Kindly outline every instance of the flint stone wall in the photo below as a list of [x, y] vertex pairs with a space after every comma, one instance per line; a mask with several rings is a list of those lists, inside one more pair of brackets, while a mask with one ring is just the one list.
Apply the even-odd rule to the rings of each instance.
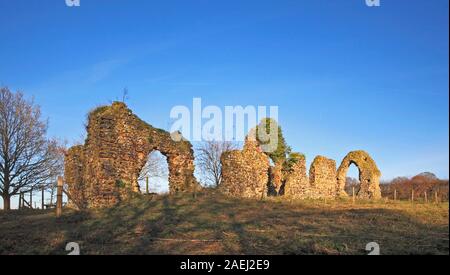
[[285, 187], [285, 196], [291, 199], [304, 199], [308, 197], [308, 193], [310, 189], [310, 185], [306, 170], [306, 160], [304, 156], [300, 157], [302, 158], [297, 159], [296, 163], [293, 165], [291, 170], [287, 176]]
[[[170, 193], [187, 192], [194, 192], [201, 189], [194, 176], [194, 161], [192, 145], [178, 134], [170, 134], [166, 131], [154, 128], [138, 118], [122, 103], [116, 102], [109, 106], [98, 108], [89, 114], [86, 141], [84, 145], [74, 146], [67, 151], [65, 162], [65, 178], [68, 188], [71, 202], [80, 208], [110, 206], [126, 198], [133, 192], [139, 192], [138, 177], [152, 150], [158, 150], [167, 157], [169, 168], [169, 183]], [[350, 165], [354, 164], [359, 168], [361, 185], [357, 197], [376, 199], [381, 197], [379, 182], [381, 174], [372, 158], [364, 151], [349, 152], [336, 172], [336, 161], [320, 156], [316, 157], [311, 165], [308, 178], [306, 170], [306, 161], [304, 157], [300, 158], [286, 174], [281, 165], [270, 166], [269, 158], [261, 149], [259, 143], [248, 137], [242, 150], [231, 151], [222, 154], [222, 183], [219, 190], [230, 196], [259, 199], [268, 196], [269, 186], [277, 196], [282, 193], [287, 197], [296, 199], [315, 198], [334, 198], [340, 196], [347, 196], [344, 190], [347, 172]], [[173, 141], [176, 136], [181, 141]]]
[[237, 197], [254, 198], [260, 198], [269, 195], [279, 195], [278, 191], [282, 182], [283, 195], [290, 199], [315, 199], [334, 198], [348, 196], [344, 190], [347, 171], [350, 165], [354, 164], [358, 167], [360, 174], [360, 189], [356, 196], [361, 198], [376, 199], [381, 198], [379, 179], [381, 174], [372, 158], [365, 151], [358, 151], [350, 152], [344, 159], [338, 170], [336, 170], [336, 161], [322, 156], [317, 156], [311, 164], [308, 177], [306, 166], [306, 161], [304, 157], [299, 158], [287, 174], [283, 176], [283, 171], [278, 167], [268, 165], [268, 157], [262, 152], [257, 144], [250, 146], [246, 144], [243, 151], [233, 151], [222, 155], [222, 168], [223, 182], [220, 188], [223, 193]]
[[70, 190], [84, 190], [84, 192], [75, 191], [73, 195], [74, 201], [83, 200], [85, 206], [92, 208], [110, 206], [126, 198], [133, 192], [139, 192], [138, 177], [147, 160], [150, 153], [154, 150], [158, 150], [167, 157], [169, 168], [169, 185], [170, 193], [185, 192], [192, 192], [200, 188], [193, 174], [194, 170], [194, 160], [192, 146], [187, 140], [174, 141], [169, 133], [163, 130], [155, 128], [141, 120], [129, 110], [125, 104], [120, 102], [115, 102], [110, 106], [100, 107], [89, 114], [87, 130], [87, 139], [84, 145], [69, 150], [66, 156], [65, 178]]
[[268, 188], [269, 195], [279, 195], [284, 181], [284, 176], [282, 168], [283, 168], [281, 163], [278, 163], [273, 166], [269, 166], [269, 178], [270, 176]]
[[372, 199], [381, 199], [381, 192], [379, 184], [379, 180], [381, 176], [381, 173], [378, 168], [374, 160], [370, 156], [367, 152], [361, 150], [351, 152], [344, 158], [337, 172], [337, 194], [340, 196], [347, 196], [344, 190], [346, 181], [346, 175], [351, 164], [355, 164], [358, 168], [359, 172], [360, 189], [356, 195], [361, 198]]
[[85, 159], [84, 152], [84, 146], [74, 146], [68, 150], [65, 161], [65, 176], [66, 182], [73, 183], [68, 185], [68, 191], [70, 195], [69, 202], [69, 206], [73, 208], [86, 208], [86, 190], [83, 177], [84, 173], [84, 163]]
[[336, 197], [336, 183], [337, 185], [336, 176], [336, 162], [323, 156], [317, 156], [313, 161], [310, 168], [309, 177], [310, 183], [309, 198], [332, 198]]
[[222, 182], [219, 188], [224, 193], [230, 196], [236, 197], [260, 199], [266, 197], [269, 180], [269, 157], [261, 151], [257, 142], [253, 141], [247, 140], [242, 151], [237, 150], [226, 152], [221, 156], [222, 170]]

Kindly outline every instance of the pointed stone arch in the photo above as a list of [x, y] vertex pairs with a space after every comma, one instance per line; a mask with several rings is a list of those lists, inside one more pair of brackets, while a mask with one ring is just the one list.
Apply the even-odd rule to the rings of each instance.
[[360, 189], [357, 195], [358, 197], [363, 198], [377, 199], [381, 198], [381, 193], [379, 184], [379, 180], [381, 176], [381, 173], [377, 166], [375, 162], [370, 156], [367, 152], [361, 150], [350, 152], [343, 160], [340, 166], [337, 171], [337, 196], [348, 196], [345, 192], [346, 176], [349, 169], [350, 165], [354, 164], [358, 168], [359, 172]]
[[155, 128], [138, 118], [124, 103], [115, 102], [110, 106], [99, 107], [88, 115], [87, 138], [84, 145], [78, 146], [69, 150], [66, 156], [65, 171], [65, 177], [70, 190], [76, 190], [75, 196], [83, 200], [86, 207], [97, 207], [110, 206], [126, 198], [130, 192], [140, 192], [138, 180], [141, 171], [147, 161], [148, 156], [153, 150], [157, 150], [167, 157], [169, 169], [169, 188], [171, 194], [182, 192], [196, 192], [200, 187], [194, 176], [194, 155], [191, 143], [183, 139], [174, 139], [172, 134], [160, 129]]

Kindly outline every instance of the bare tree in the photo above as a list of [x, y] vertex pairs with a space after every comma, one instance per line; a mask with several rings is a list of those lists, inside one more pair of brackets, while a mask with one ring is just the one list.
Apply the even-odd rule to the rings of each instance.
[[151, 188], [150, 185], [148, 189], [157, 190], [161, 187], [161, 183], [166, 181], [168, 177], [169, 172], [168, 170], [168, 166], [166, 157], [156, 151], [152, 151], [154, 152], [150, 153], [147, 161], [143, 169], [142, 169], [138, 180], [143, 181], [148, 178], [151, 183]]
[[41, 119], [41, 114], [40, 107], [35, 105], [33, 101], [27, 101], [21, 92], [13, 93], [7, 88], [0, 88], [0, 193], [4, 202], [4, 210], [10, 210], [11, 207], [10, 202], [11, 197], [21, 192], [27, 192], [33, 188], [40, 187], [47, 185], [54, 176], [61, 171], [62, 164], [61, 149], [56, 140], [49, 140], [46, 138], [47, 128], [47, 122]]
[[165, 157], [161, 154], [157, 154], [154, 150], [149, 156], [148, 160], [145, 165], [140, 174], [139, 179], [140, 180], [145, 180], [147, 177], [152, 178], [164, 178], [168, 177], [167, 165], [167, 161]]
[[222, 180], [222, 173], [221, 157], [223, 153], [233, 150], [238, 149], [235, 143], [224, 141], [204, 141], [201, 145], [197, 147], [197, 163], [204, 178], [205, 183], [217, 187], [221, 184]]

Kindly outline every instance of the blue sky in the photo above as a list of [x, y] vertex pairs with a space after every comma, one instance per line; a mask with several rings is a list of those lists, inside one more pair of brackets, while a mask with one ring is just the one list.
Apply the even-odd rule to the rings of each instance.
[[381, 0], [381, 7], [367, 7], [364, 0], [335, 1], [331, 0], [289, 1], [246, 0], [208, 1], [193, 0], [163, 1], [81, 0], [81, 7], [68, 8], [63, 0], [0, 0], [0, 84], [23, 92], [40, 104], [50, 123], [49, 135], [74, 142], [81, 139], [86, 113], [94, 107], [120, 98], [124, 87], [128, 88], [131, 97], [127, 102], [134, 112], [154, 126], [167, 129], [170, 123], [169, 112], [174, 105], [192, 106], [192, 97], [201, 97], [204, 105], [278, 105], [279, 117], [288, 143], [297, 151], [305, 153], [309, 162], [317, 155], [325, 155], [339, 162], [350, 150], [363, 149], [369, 152], [377, 162], [385, 180], [400, 176], [411, 176], [424, 171], [430, 171], [445, 179], [449, 176], [449, 157], [448, 0]]

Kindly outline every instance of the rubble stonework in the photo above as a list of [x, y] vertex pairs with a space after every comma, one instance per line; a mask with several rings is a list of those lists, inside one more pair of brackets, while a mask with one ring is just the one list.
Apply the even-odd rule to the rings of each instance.
[[381, 176], [381, 173], [378, 168], [374, 160], [370, 156], [367, 152], [361, 150], [351, 152], [344, 158], [337, 172], [337, 194], [340, 196], [346, 196], [345, 189], [344, 191], [346, 180], [346, 175], [350, 165], [354, 164], [359, 168], [359, 173], [360, 189], [356, 195], [361, 198], [377, 199], [381, 198], [381, 193], [379, 184], [379, 180]]
[[269, 184], [268, 189], [269, 187], [269, 194], [276, 195], [280, 194], [280, 189], [282, 188], [283, 182], [283, 173], [282, 168], [283, 168], [281, 163], [278, 163], [273, 166], [269, 166], [269, 178], [270, 176]]
[[138, 178], [141, 171], [148, 159], [148, 155], [154, 150], [158, 150], [167, 157], [169, 169], [169, 188], [171, 193], [196, 191], [199, 186], [194, 176], [194, 160], [192, 146], [188, 141], [184, 140], [177, 142], [172, 139], [171, 134], [163, 130], [154, 128], [143, 121], [131, 112], [124, 103], [114, 102], [111, 106], [99, 107], [89, 114], [87, 130], [87, 138], [84, 146], [78, 146], [69, 150], [66, 156], [65, 178], [70, 190], [84, 190], [84, 192], [73, 192], [74, 200], [84, 200], [87, 207], [95, 207], [110, 206], [125, 198], [132, 192], [139, 192]]
[[[110, 106], [97, 108], [88, 115], [87, 138], [84, 145], [74, 146], [68, 150], [65, 160], [65, 178], [71, 203], [80, 208], [90, 208], [110, 206], [126, 198], [134, 192], [139, 192], [138, 178], [152, 151], [157, 150], [167, 157], [169, 169], [169, 188], [171, 194], [182, 192], [194, 192], [201, 189], [194, 176], [194, 156], [191, 144], [178, 133], [171, 134], [163, 130], [155, 128], [141, 120], [129, 110], [124, 103], [115, 102]], [[271, 166], [268, 155], [262, 151], [261, 146], [255, 138], [255, 133], [253, 129], [247, 138], [243, 149], [226, 152], [221, 156], [222, 172], [222, 182], [218, 188], [225, 194], [236, 197], [260, 199], [270, 195], [283, 195], [288, 198], [295, 199], [318, 198], [335, 198], [341, 196], [347, 196], [345, 192], [346, 175], [350, 165], [354, 164], [358, 167], [360, 175], [360, 189], [356, 196], [363, 198], [377, 199], [381, 197], [379, 182], [381, 174], [372, 158], [364, 151], [350, 152], [343, 160], [337, 171], [335, 161], [318, 155], [311, 164], [308, 177], [305, 158], [302, 154], [296, 158], [290, 158], [294, 162], [280, 163]], [[180, 137], [180, 141], [175, 141], [174, 136]]]
[[310, 168], [309, 177], [310, 184], [309, 197], [316, 198], [334, 198], [336, 195], [336, 163], [334, 160], [321, 156], [317, 156], [313, 161]]
[[[344, 190], [347, 170], [350, 164], [354, 163], [360, 168], [360, 177], [361, 187], [358, 196], [362, 198], [366, 198], [377, 199], [381, 197], [379, 182], [380, 173], [375, 163], [365, 151], [359, 151], [351, 152], [344, 160], [338, 170], [336, 170], [336, 161], [322, 156], [317, 156], [313, 161], [310, 167], [309, 176], [307, 175], [306, 160], [304, 156], [299, 157], [287, 173], [281, 177], [281, 171], [275, 166], [268, 165], [268, 157], [261, 150], [257, 144], [250, 146], [247, 143], [243, 151], [233, 151], [225, 153], [222, 157], [222, 170], [223, 180], [220, 189], [223, 193], [237, 197], [254, 198], [261, 198], [267, 195], [283, 195], [287, 198], [292, 199], [323, 199], [328, 198], [332, 199], [341, 196], [347, 196]], [[280, 181], [284, 183], [281, 188], [277, 187]], [[270, 192], [270, 188], [274, 189], [274, 192]], [[283, 192], [278, 193], [280, 188]], [[264, 189], [267, 185], [268, 189]]]
[[225, 194], [236, 197], [261, 199], [267, 196], [268, 191], [269, 175], [268, 171], [270, 166], [268, 156], [261, 151], [257, 142], [247, 139], [242, 151], [237, 150], [226, 152], [221, 156], [222, 170], [222, 182], [219, 189]]
[[84, 183], [83, 177], [84, 173], [84, 163], [85, 159], [84, 154], [84, 146], [74, 146], [69, 149], [65, 161], [65, 176], [66, 182], [73, 183], [68, 185], [68, 192], [70, 196], [69, 202], [71, 207], [85, 208], [86, 198], [86, 189]]
[[303, 199], [308, 197], [308, 192], [310, 189], [310, 185], [306, 170], [306, 160], [304, 156], [301, 156], [301, 158], [297, 159], [293, 165], [290, 172], [288, 173], [286, 181], [284, 191], [285, 189], [285, 196], [289, 198], [296, 199]]

